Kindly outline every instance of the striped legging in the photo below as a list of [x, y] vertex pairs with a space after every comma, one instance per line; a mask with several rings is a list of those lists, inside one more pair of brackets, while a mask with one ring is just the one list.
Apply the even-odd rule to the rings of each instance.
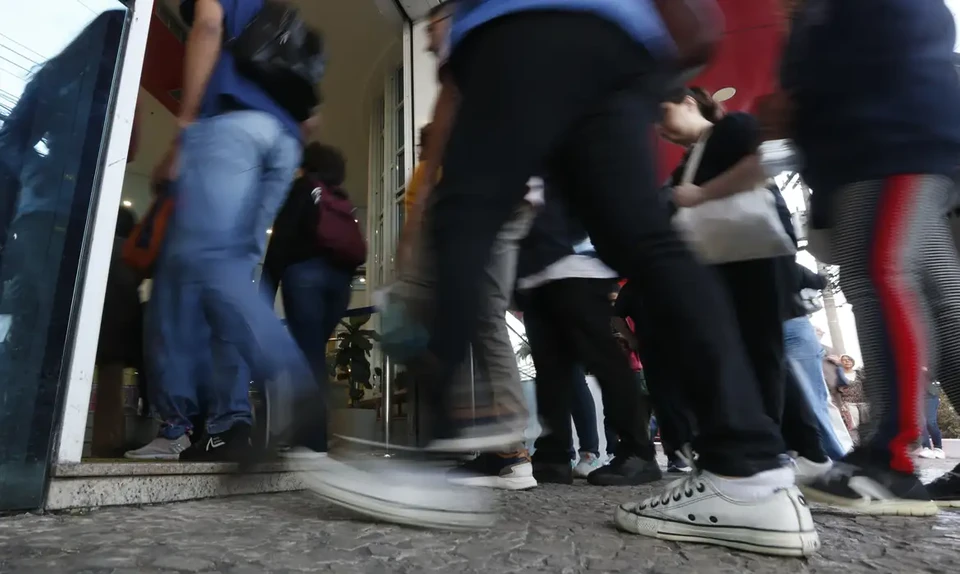
[[960, 262], [945, 215], [952, 205], [953, 181], [946, 177], [925, 175], [901, 175], [879, 180], [855, 183], [840, 189], [835, 201], [836, 216], [832, 248], [836, 263], [840, 265], [840, 286], [848, 301], [852, 304], [867, 378], [864, 390], [871, 405], [871, 425], [863, 444], [872, 457], [901, 472], [915, 472], [910, 452], [919, 437], [922, 421], [921, 410], [926, 378], [921, 368], [928, 366], [937, 375], [952, 404], [960, 406]]

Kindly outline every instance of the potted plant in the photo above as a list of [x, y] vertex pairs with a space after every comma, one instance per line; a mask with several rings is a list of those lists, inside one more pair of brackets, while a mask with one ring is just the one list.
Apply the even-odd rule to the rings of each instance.
[[346, 329], [337, 334], [338, 343], [335, 360], [335, 376], [338, 381], [345, 381], [348, 387], [349, 407], [356, 407], [363, 398], [367, 389], [372, 389], [371, 378], [371, 364], [369, 358], [375, 341], [379, 341], [379, 335], [374, 330], [363, 328], [370, 319], [371, 315], [367, 314], [348, 318], [340, 323]]

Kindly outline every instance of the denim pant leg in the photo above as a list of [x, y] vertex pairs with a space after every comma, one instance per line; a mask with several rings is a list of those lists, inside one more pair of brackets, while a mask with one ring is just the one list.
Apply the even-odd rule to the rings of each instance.
[[[271, 305], [262, 298], [254, 281], [255, 268], [265, 249], [266, 233], [285, 199], [301, 154], [299, 139], [270, 114], [252, 111], [228, 113], [199, 121], [183, 133], [177, 214], [170, 223], [167, 241], [168, 256], [182, 273], [181, 285], [200, 285], [202, 311], [210, 325], [218, 361], [227, 361], [230, 356], [224, 346], [234, 346], [256, 379], [267, 381], [267, 398], [272, 433], [284, 434], [292, 428], [295, 409], [302, 407], [315, 408], [316, 387], [307, 361]], [[241, 385], [229, 364], [215, 364], [211, 390], [223, 399], [217, 401], [218, 408], [233, 404], [233, 397], [239, 398]], [[219, 420], [226, 413], [211, 413], [211, 420]], [[308, 395], [312, 401], [297, 400]], [[241, 384], [246, 394], [247, 380]]]
[[837, 461], [846, 454], [832, 426], [829, 413], [829, 401], [824, 380], [821, 354], [823, 349], [816, 336], [815, 329], [807, 317], [799, 317], [784, 322], [784, 343], [787, 360], [797, 379], [803, 395], [815, 414], [823, 448], [827, 455]]
[[[579, 452], [589, 452], [599, 457], [599, 443], [597, 413], [595, 402], [586, 380], [583, 366], [578, 366], [575, 373], [573, 402], [571, 406], [571, 414], [579, 441]], [[570, 454], [572, 460], [576, 459], [577, 455], [571, 442]]]
[[310, 363], [318, 385], [325, 386], [327, 379], [326, 352], [327, 342], [349, 306], [351, 295], [351, 274], [331, 265], [321, 258], [296, 263], [285, 271], [280, 286], [287, 323], [291, 333]]
[[[318, 258], [298, 263], [288, 268], [284, 273], [280, 286], [288, 329], [310, 363], [318, 389], [326, 398], [328, 377], [325, 355], [329, 338], [348, 307], [351, 293], [351, 275], [344, 270], [335, 268]], [[327, 439], [323, 432], [315, 447], [324, 451]]]
[[207, 385], [212, 372], [212, 360], [210, 342], [210, 329], [201, 312], [200, 286], [196, 284], [183, 284], [178, 268], [161, 257], [153, 278], [150, 298], [147, 304], [145, 320], [144, 351], [149, 377], [148, 387], [151, 406], [162, 422], [161, 435], [172, 440], [193, 429], [193, 421], [201, 412], [199, 401], [201, 385]]

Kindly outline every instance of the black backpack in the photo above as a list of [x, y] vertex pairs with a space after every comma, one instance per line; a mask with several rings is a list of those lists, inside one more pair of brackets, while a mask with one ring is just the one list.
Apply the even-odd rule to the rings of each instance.
[[[225, 42], [225, 47], [233, 54], [238, 71], [260, 87], [298, 121], [306, 121], [313, 113], [314, 109], [321, 101], [318, 91], [318, 85], [324, 76], [326, 65], [323, 39], [319, 33], [308, 26], [292, 3], [282, 0], [265, 0], [262, 9], [237, 36]], [[192, 23], [192, 3], [188, 2], [181, 5], [181, 14], [188, 23]]]

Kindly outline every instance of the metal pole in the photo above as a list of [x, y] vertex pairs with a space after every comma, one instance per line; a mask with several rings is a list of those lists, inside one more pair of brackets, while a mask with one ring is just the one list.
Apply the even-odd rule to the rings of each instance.
[[392, 406], [392, 376], [391, 361], [387, 355], [384, 364], [383, 378], [381, 387], [382, 391], [382, 408], [383, 412], [382, 416], [384, 424], [384, 441], [387, 452], [387, 456], [389, 456], [391, 440], [390, 433], [390, 426]]

